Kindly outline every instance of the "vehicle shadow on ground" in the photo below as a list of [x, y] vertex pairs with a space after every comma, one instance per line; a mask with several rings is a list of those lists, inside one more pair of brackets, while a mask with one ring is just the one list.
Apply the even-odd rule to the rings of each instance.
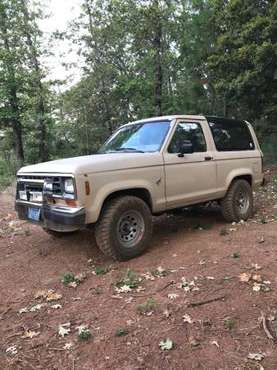
[[[161, 216], [153, 218], [154, 225], [153, 236], [148, 252], [149, 254], [157, 248], [160, 249], [159, 253], [167, 253], [166, 244], [176, 237], [182, 236], [186, 239], [186, 234], [191, 236], [192, 234], [196, 237], [197, 233], [203, 230], [211, 230], [216, 227], [223, 227], [227, 225], [222, 216], [218, 206], [211, 206], [209, 207], [195, 207], [181, 210], [172, 214], [165, 214]], [[63, 254], [72, 255], [73, 258], [80, 258], [80, 255], [88, 259], [92, 259], [98, 263], [103, 263], [113, 261], [109, 258], [104, 256], [98, 248], [95, 240], [93, 228], [71, 234], [65, 235], [60, 238], [55, 238], [43, 232], [39, 245], [39, 254], [45, 256], [53, 253], [58, 255]]]

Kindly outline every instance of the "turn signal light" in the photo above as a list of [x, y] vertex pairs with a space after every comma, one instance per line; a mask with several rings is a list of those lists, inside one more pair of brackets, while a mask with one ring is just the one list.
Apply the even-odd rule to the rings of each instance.
[[89, 195], [90, 193], [90, 185], [89, 181], [85, 181], [85, 187], [86, 195]]
[[66, 204], [71, 207], [77, 207], [76, 201], [72, 199], [65, 199]]

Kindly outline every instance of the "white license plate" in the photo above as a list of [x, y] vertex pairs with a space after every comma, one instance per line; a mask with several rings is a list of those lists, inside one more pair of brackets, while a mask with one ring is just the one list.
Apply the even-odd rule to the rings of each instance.
[[19, 191], [19, 198], [22, 200], [27, 200], [27, 194], [25, 190], [23, 191]]
[[30, 201], [38, 202], [42, 202], [42, 193], [40, 192], [36, 192], [32, 191], [31, 193], [30, 191]]
[[34, 221], [39, 221], [40, 219], [40, 208], [30, 208], [29, 206], [28, 211], [28, 218]]

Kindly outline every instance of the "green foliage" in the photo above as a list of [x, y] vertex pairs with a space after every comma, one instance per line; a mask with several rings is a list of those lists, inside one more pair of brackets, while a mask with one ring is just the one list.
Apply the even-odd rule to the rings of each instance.
[[107, 273], [108, 272], [108, 268], [106, 267], [96, 266], [95, 269], [95, 274], [98, 275], [103, 275]]
[[240, 252], [235, 252], [232, 254], [232, 258], [236, 259], [240, 258]]
[[129, 334], [129, 331], [127, 329], [123, 328], [120, 328], [116, 330], [115, 335], [116, 337], [120, 337], [125, 336]]
[[144, 315], [149, 313], [153, 311], [157, 308], [157, 302], [152, 298], [148, 298], [146, 302], [143, 303], [138, 305], [137, 308], [137, 312]]
[[223, 228], [221, 229], [219, 234], [221, 235], [219, 236], [225, 236], [229, 235], [229, 231], [225, 228]]
[[210, 74], [210, 82], [213, 86], [218, 100], [222, 101], [222, 108], [217, 111], [221, 114], [246, 118], [254, 122], [261, 132], [265, 133], [274, 131], [276, 136], [275, 124], [277, 116], [276, 94], [277, 88], [276, 72], [277, 68], [276, 19], [277, 13], [277, 3], [269, 1], [249, 0], [232, 0], [228, 1], [215, 0], [212, 21], [216, 36], [215, 49], [208, 59]]
[[235, 326], [235, 322], [234, 320], [230, 318], [226, 318], [224, 321], [224, 327], [229, 330], [232, 330]]
[[66, 273], [63, 275], [62, 282], [64, 285], [69, 285], [70, 283], [74, 283], [76, 280], [75, 275], [73, 273], [69, 272], [67, 273]]
[[[50, 159], [95, 153], [106, 138], [120, 125], [129, 121], [159, 114], [207, 114], [224, 115], [247, 119], [253, 122], [258, 132], [267, 163], [274, 163], [277, 159], [276, 149], [277, 137], [276, 123], [277, 117], [277, 53], [276, 34], [277, 2], [255, 0], [198, 0], [174, 1], [154, 0], [148, 1], [138, 0], [83, 0], [80, 9], [80, 16], [74, 20], [65, 34], [51, 35], [61, 40], [65, 37], [78, 46], [84, 67], [79, 82], [64, 91], [61, 81], [46, 81], [47, 70], [40, 62], [52, 47], [45, 48], [45, 37], [38, 27], [38, 21], [45, 16], [41, 1], [33, 3], [29, 0], [1, 0], [0, 8], [0, 153], [14, 153], [17, 168], [23, 163], [32, 163]], [[14, 170], [2, 165], [1, 183], [7, 185]]]
[[82, 341], [88, 341], [92, 336], [91, 331], [87, 328], [81, 328], [81, 330], [79, 330], [78, 337], [79, 340]]
[[116, 287], [120, 288], [123, 286], [127, 286], [132, 289], [134, 289], [138, 287], [140, 280], [138, 276], [133, 270], [129, 269], [127, 269], [123, 276], [122, 276], [116, 284]]
[[15, 177], [16, 165], [16, 161], [14, 160], [10, 162], [0, 157], [0, 191], [3, 190], [11, 184]]

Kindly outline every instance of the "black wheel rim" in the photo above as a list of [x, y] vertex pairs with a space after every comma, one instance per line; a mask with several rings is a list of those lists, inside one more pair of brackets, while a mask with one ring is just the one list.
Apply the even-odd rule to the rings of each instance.
[[138, 211], [134, 210], [130, 210], [122, 214], [118, 221], [117, 226], [117, 237], [123, 247], [129, 248], [134, 247], [142, 238], [144, 234], [145, 228], [145, 224], [144, 220], [142, 216]]

